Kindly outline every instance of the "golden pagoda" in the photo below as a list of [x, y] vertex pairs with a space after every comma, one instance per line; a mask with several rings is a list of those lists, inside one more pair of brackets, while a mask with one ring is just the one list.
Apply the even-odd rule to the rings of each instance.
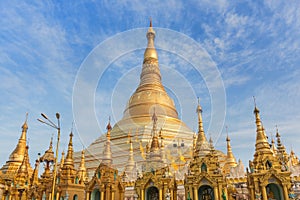
[[[127, 139], [128, 132], [136, 131], [136, 138], [143, 146], [151, 140], [152, 122], [152, 116], [155, 109], [157, 120], [157, 130], [163, 129], [164, 133], [164, 142], [166, 147], [175, 140], [184, 141], [187, 146], [191, 145], [194, 133], [187, 127], [185, 123], [180, 120], [173, 100], [167, 93], [162, 83], [157, 52], [155, 48], [154, 41], [156, 34], [152, 26], [152, 22], [150, 20], [150, 25], [146, 35], [148, 43], [144, 53], [144, 56], [140, 78], [140, 82], [137, 88], [130, 98], [123, 113], [123, 118], [114, 125], [111, 131], [111, 145], [114, 150], [112, 157], [115, 166], [119, 169], [123, 169], [127, 161], [128, 150]], [[106, 141], [105, 137], [100, 137], [87, 148], [86, 163], [88, 171], [93, 171], [97, 168], [98, 163], [101, 159], [101, 154], [98, 153], [102, 151], [103, 145]], [[139, 143], [133, 143], [133, 153], [135, 161], [138, 163], [144, 161], [140, 153]], [[75, 153], [75, 163], [79, 165], [80, 159], [80, 152]]]
[[[30, 166], [28, 148], [26, 141], [28, 127], [27, 122], [27, 116], [22, 128], [21, 136], [15, 148], [10, 155], [8, 160], [0, 170], [0, 200], [49, 200], [52, 196], [56, 199], [63, 200], [71, 199], [76, 200], [175, 200], [179, 199], [190, 200], [279, 200], [300, 199], [300, 161], [293, 150], [288, 155], [277, 127], [276, 130], [276, 142], [272, 137], [270, 145], [261, 120], [259, 109], [255, 105], [254, 110], [256, 131], [255, 150], [253, 159], [249, 161], [249, 166], [246, 171], [241, 160], [236, 161], [228, 132], [226, 139], [226, 154], [214, 147], [211, 136], [208, 141], [204, 129], [202, 114], [203, 110], [199, 101], [196, 109], [198, 124], [197, 133], [193, 133], [179, 118], [173, 101], [168, 95], [162, 83], [158, 60], [158, 55], [154, 45], [155, 33], [150, 20], [150, 26], [146, 34], [148, 43], [144, 53], [144, 57], [139, 85], [130, 98], [124, 111], [122, 119], [112, 126], [109, 118], [106, 134], [96, 140], [86, 149], [74, 153], [72, 130], [69, 136], [68, 148], [66, 154], [62, 152], [58, 167], [56, 181], [53, 177], [54, 171], [53, 167], [55, 160], [51, 138], [49, 147], [42, 156], [36, 159], [34, 171]], [[44, 163], [44, 170], [39, 176], [39, 166]], [[54, 194], [52, 195], [52, 185], [54, 185]]]

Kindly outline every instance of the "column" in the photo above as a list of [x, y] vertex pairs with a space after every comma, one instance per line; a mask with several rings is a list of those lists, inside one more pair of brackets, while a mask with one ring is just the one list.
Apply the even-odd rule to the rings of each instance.
[[56, 200], [59, 200], [60, 197], [60, 193], [58, 191], [56, 194]]
[[159, 190], [159, 200], [163, 200], [163, 193], [161, 187]]
[[89, 190], [86, 194], [86, 200], [90, 200], [90, 193]]
[[141, 189], [141, 200], [142, 200], [146, 199], [144, 197], [144, 189]]
[[222, 199], [222, 185], [218, 185], [218, 191], [219, 189], [218, 195], [218, 199], [222, 200], [220, 199]]
[[224, 190], [224, 192], [226, 196], [226, 199], [229, 199], [227, 188], [225, 185]]
[[215, 200], [219, 200], [219, 197], [218, 192], [219, 194], [218, 186], [216, 186], [212, 189], [214, 189], [214, 196]]
[[252, 187], [250, 187], [250, 200], [254, 200], [255, 198], [254, 188]]
[[115, 199], [114, 195], [115, 197], [115, 192], [113, 190], [111, 193], [111, 199], [114, 200]]
[[104, 200], [104, 192], [105, 191], [101, 190], [101, 200]]
[[173, 188], [171, 188], [169, 189], [170, 195], [170, 199], [176, 199], [174, 197], [174, 193]]
[[262, 199], [264, 200], [268, 200], [267, 199], [266, 187], [265, 186], [261, 186], [262, 195]]
[[198, 191], [197, 187], [194, 187], [193, 190], [194, 195], [193, 196], [193, 200], [198, 200]]
[[288, 200], [289, 199], [288, 194], [288, 190], [286, 185], [283, 185], [283, 187], [284, 199]]

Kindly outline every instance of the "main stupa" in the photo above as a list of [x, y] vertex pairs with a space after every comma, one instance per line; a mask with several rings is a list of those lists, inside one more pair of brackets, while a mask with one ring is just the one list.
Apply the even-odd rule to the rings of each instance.
[[[146, 34], [148, 43], [144, 53], [144, 56], [140, 78], [140, 82], [136, 90], [130, 98], [123, 113], [123, 118], [114, 125], [111, 131], [111, 146], [113, 165], [120, 170], [123, 169], [127, 162], [128, 158], [129, 145], [128, 140], [128, 135], [131, 135], [133, 143], [133, 148], [134, 160], [138, 163], [143, 161], [142, 151], [145, 149], [151, 138], [152, 123], [152, 116], [154, 112], [157, 117], [157, 129], [160, 130], [161, 134], [164, 139], [164, 143], [166, 147], [173, 146], [179, 142], [185, 151], [190, 151], [192, 145], [194, 133], [187, 127], [185, 123], [180, 120], [173, 100], [168, 94], [162, 84], [157, 52], [154, 45], [155, 33], [150, 20], [150, 26]], [[86, 163], [87, 169], [93, 173], [93, 170], [97, 168], [102, 158], [102, 154], [105, 142], [107, 137], [103, 136], [94, 141], [86, 150]], [[75, 153], [75, 163], [80, 163], [80, 153]]]

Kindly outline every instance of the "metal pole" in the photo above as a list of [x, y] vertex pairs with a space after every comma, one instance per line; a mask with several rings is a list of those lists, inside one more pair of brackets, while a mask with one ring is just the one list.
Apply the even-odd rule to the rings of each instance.
[[57, 128], [58, 132], [57, 141], [56, 150], [55, 161], [54, 165], [53, 180], [52, 187], [51, 200], [54, 200], [54, 193], [56, 181], [56, 176], [57, 166], [58, 152], [60, 137], [60, 127]]

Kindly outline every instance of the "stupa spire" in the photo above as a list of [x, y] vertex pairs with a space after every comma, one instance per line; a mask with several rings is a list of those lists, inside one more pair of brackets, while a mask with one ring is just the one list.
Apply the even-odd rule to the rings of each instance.
[[282, 144], [281, 140], [281, 136], [278, 129], [277, 124], [276, 126], [276, 130], [277, 146], [277, 155], [279, 156], [279, 160], [281, 160], [286, 164], [288, 160], [288, 154], [287, 154], [285, 146]]
[[206, 138], [203, 127], [202, 112], [202, 106], [201, 108], [199, 97], [198, 99], [198, 103], [196, 111], [198, 116], [198, 132], [197, 139], [195, 147], [195, 152], [194, 156], [203, 156], [210, 152], [211, 147]]
[[40, 158], [36, 159], [35, 166], [31, 179], [31, 185], [37, 185], [39, 181], [38, 178], [39, 169], [40, 159], [38, 159]]
[[72, 130], [69, 136], [69, 141], [67, 153], [64, 164], [64, 166], [72, 166], [73, 169], [74, 167], [73, 151], [73, 144], [72, 140], [73, 136]]
[[87, 178], [87, 171], [85, 165], [85, 152], [83, 149], [81, 152], [81, 159], [77, 174], [80, 182], [83, 183], [87, 180], [88, 176]]
[[152, 117], [153, 124], [152, 133], [152, 140], [151, 144], [150, 151], [151, 152], [155, 151], [159, 149], [159, 142], [157, 132], [157, 118], [155, 112], [155, 110]]
[[135, 166], [135, 163], [133, 153], [133, 145], [131, 136], [131, 132], [129, 132], [128, 135], [129, 151], [129, 155], [127, 163], [125, 168], [125, 172], [128, 174], [129, 173], [131, 173]]
[[202, 142], [207, 142], [207, 141], [204, 131], [203, 125], [202, 112], [202, 108], [200, 104], [200, 100], [198, 97], [198, 103], [196, 111], [198, 116], [198, 137], [197, 142], [204, 143]]
[[254, 151], [259, 152], [268, 152], [270, 151], [270, 147], [265, 133], [264, 130], [260, 117], [260, 112], [256, 105], [255, 99], [254, 97], [254, 102], [255, 106], [254, 111], [256, 127], [256, 145], [255, 143], [256, 150]]
[[28, 113], [26, 113], [26, 118], [23, 125], [22, 126], [22, 132], [17, 145], [13, 152], [11, 154], [9, 158], [9, 162], [17, 162], [21, 163], [23, 160], [26, 149], [27, 136], [28, 124], [27, 126]]
[[272, 132], [271, 135], [271, 149], [275, 157], [277, 154], [277, 150], [273, 136]]
[[230, 139], [228, 133], [228, 128], [226, 125], [227, 138], [226, 136], [227, 148], [227, 155], [226, 162], [229, 166], [234, 167], [237, 165], [236, 159], [235, 158], [232, 152], [231, 144], [230, 143]]
[[111, 143], [110, 139], [111, 137], [111, 132], [112, 128], [110, 124], [110, 117], [108, 123], [107, 127], [106, 140], [107, 138], [106, 142], [103, 152], [103, 154], [102, 163], [109, 166], [112, 164], [112, 160]]
[[[152, 19], [150, 19], [150, 24], [146, 35], [148, 42], [147, 47], [144, 53], [144, 63], [150, 60], [158, 62], [158, 57], [154, 44], [155, 34], [156, 34], [152, 26]], [[155, 60], [152, 60], [153, 59]]]
[[19, 168], [17, 174], [17, 176], [24, 177], [28, 177], [29, 175], [29, 169], [28, 169], [30, 165], [29, 160], [28, 150], [29, 148], [30, 147], [26, 146], [26, 151], [25, 149], [24, 157], [22, 163]]

